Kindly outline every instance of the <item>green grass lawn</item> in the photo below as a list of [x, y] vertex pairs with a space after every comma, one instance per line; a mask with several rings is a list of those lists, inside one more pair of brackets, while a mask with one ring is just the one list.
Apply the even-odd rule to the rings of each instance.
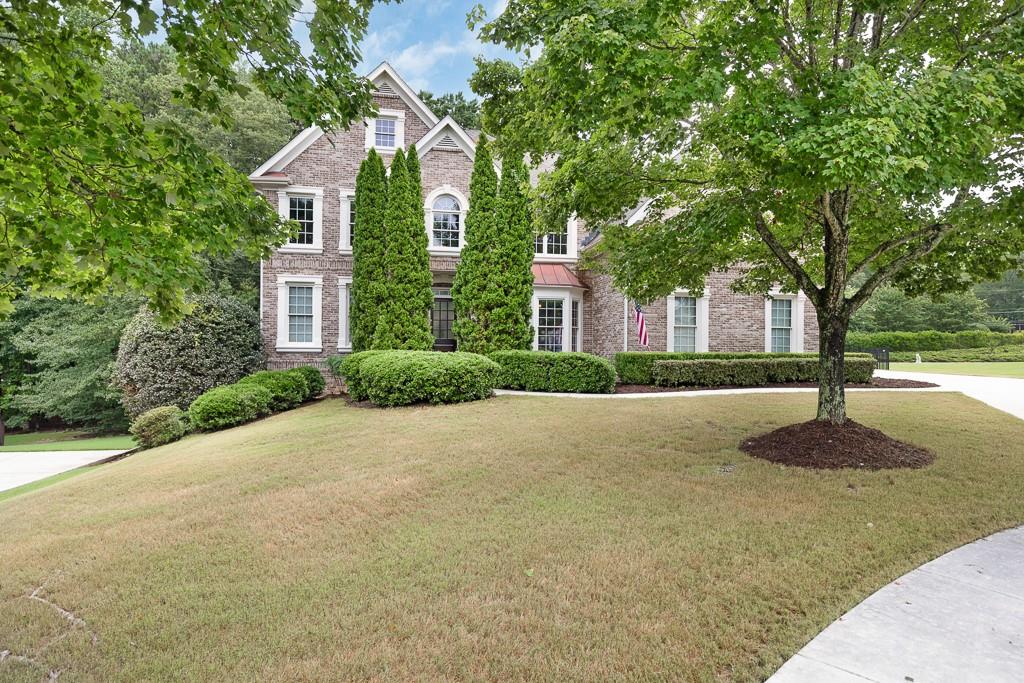
[[890, 363], [890, 369], [911, 372], [921, 372], [966, 375], [995, 376], [1002, 377], [1024, 378], [1024, 362], [924, 362], [919, 364], [913, 363]]
[[[37, 681], [51, 669], [70, 681], [217, 680], [317, 681], [326, 680], [635, 680], [760, 681], [834, 619], [885, 583], [955, 546], [1024, 521], [1024, 458], [1012, 457], [1004, 445], [1024, 441], [1024, 422], [957, 394], [851, 394], [851, 415], [900, 438], [935, 449], [937, 461], [923, 470], [869, 472], [794, 470], [749, 458], [735, 448], [744, 437], [813, 416], [814, 394], [794, 394], [617, 400], [504, 397], [459, 406], [372, 410], [327, 400], [241, 428], [187, 438], [0, 503], [0, 648], [30, 659], [0, 662], [0, 680]], [[84, 621], [72, 623], [53, 604]]]
[[4, 446], [0, 447], [0, 452], [27, 451], [111, 450], [122, 449], [130, 449], [136, 446], [134, 438], [129, 435], [118, 435], [91, 437], [85, 432], [73, 430], [35, 432], [20, 434], [8, 434], [5, 438]]

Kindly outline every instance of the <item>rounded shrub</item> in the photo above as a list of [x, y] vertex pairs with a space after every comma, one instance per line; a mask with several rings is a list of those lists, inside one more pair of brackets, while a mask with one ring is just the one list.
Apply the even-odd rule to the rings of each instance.
[[305, 400], [311, 400], [318, 397], [324, 392], [326, 385], [325, 378], [320, 370], [311, 366], [302, 366], [289, 371], [300, 375], [306, 380], [307, 390]]
[[368, 350], [349, 354], [345, 356], [335, 356], [329, 359], [328, 363], [333, 373], [344, 380], [347, 392], [352, 399], [358, 401], [368, 400], [366, 389], [362, 381], [360, 370], [363, 362], [377, 355], [388, 352], [381, 350]]
[[198, 430], [211, 431], [249, 422], [270, 413], [270, 407], [272, 399], [271, 392], [265, 387], [255, 383], [235, 384], [218, 387], [205, 392], [193, 401], [188, 412], [190, 424]]
[[231, 297], [205, 295], [193, 300], [193, 311], [173, 326], [165, 326], [147, 309], [141, 310], [126, 327], [119, 345], [115, 381], [122, 391], [126, 411], [132, 418], [158, 406], [173, 405], [185, 409], [200, 395], [212, 388], [234, 382], [260, 369], [264, 362], [257, 314], [250, 306]]
[[359, 382], [369, 400], [380, 406], [396, 406], [424, 402], [444, 404], [484, 399], [492, 394], [500, 367], [497, 363], [481, 355], [462, 352], [386, 351], [361, 360], [358, 372]]
[[146, 411], [132, 422], [130, 432], [142, 448], [151, 448], [176, 441], [184, 436], [188, 431], [187, 415], [177, 406], [171, 406], [163, 406]]
[[306, 400], [309, 393], [309, 388], [305, 377], [301, 374], [288, 370], [280, 370], [274, 371], [264, 370], [242, 378], [237, 384], [242, 385], [254, 385], [261, 386], [268, 390], [271, 396], [270, 405], [271, 412], [291, 409], [301, 404]]
[[498, 363], [501, 368], [496, 385], [501, 388], [548, 392], [591, 393], [610, 393], [614, 391], [616, 377], [615, 368], [607, 359], [587, 353], [534, 351], [500, 351], [489, 354], [490, 358]]

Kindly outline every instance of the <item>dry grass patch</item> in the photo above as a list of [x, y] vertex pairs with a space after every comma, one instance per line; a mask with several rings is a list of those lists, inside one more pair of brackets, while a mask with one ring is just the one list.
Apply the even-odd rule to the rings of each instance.
[[[188, 438], [0, 504], [0, 647], [32, 660], [0, 662], [0, 678], [35, 681], [50, 671], [62, 671], [61, 680], [592, 680], [596, 679], [734, 681], [762, 679], [825, 625], [879, 586], [954, 546], [1024, 520], [1024, 459], [1000, 446], [1024, 440], [1024, 423], [956, 394], [851, 394], [851, 414], [859, 421], [936, 452], [936, 463], [919, 471], [804, 471], [750, 459], [735, 448], [746, 437], [812, 416], [814, 395], [612, 400], [507, 397], [454, 406], [369, 411], [328, 400], [233, 430]], [[87, 630], [27, 596], [44, 583], [47, 598], [83, 620]]]

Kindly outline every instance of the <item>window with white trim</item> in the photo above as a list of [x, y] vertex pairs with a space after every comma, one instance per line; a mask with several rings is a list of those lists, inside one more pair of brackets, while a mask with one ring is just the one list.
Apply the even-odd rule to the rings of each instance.
[[351, 290], [352, 277], [338, 277], [338, 292], [339, 298], [338, 302], [339, 320], [338, 339], [337, 348], [342, 351], [351, 350], [350, 324]]
[[278, 279], [278, 314], [277, 349], [281, 351], [321, 351], [321, 326], [322, 278], [318, 276], [292, 275], [280, 275]]
[[404, 147], [405, 112], [401, 110], [381, 110], [375, 119], [366, 119], [366, 134], [365, 145], [366, 149], [374, 148], [384, 152], [389, 152]]
[[432, 231], [431, 246], [441, 248], [449, 248], [458, 249], [461, 245], [461, 207], [458, 201], [454, 196], [446, 194], [438, 197], [432, 203]]
[[771, 346], [770, 351], [774, 353], [789, 353], [792, 349], [793, 323], [793, 299], [787, 298], [776, 298], [771, 300]]
[[680, 352], [697, 352], [697, 301], [695, 297], [689, 296], [675, 296], [674, 301], [673, 342], [673, 350]]
[[581, 301], [574, 299], [571, 303], [571, 332], [570, 336], [571, 342], [571, 351], [576, 352], [580, 350], [580, 311]]
[[340, 232], [339, 245], [340, 251], [345, 252], [351, 251], [355, 236], [355, 226], [356, 216], [355, 195], [354, 190], [346, 189], [340, 190]]
[[566, 231], [561, 233], [552, 233], [540, 234], [535, 237], [535, 253], [546, 255], [568, 255], [568, 235]]
[[538, 304], [537, 344], [538, 350], [547, 351], [563, 351], [563, 299], [539, 299]]
[[322, 222], [323, 188], [293, 186], [278, 192], [279, 213], [282, 218], [298, 222], [298, 230], [280, 250], [287, 252], [322, 252]]
[[394, 119], [380, 118], [375, 120], [375, 146], [378, 148], [394, 148], [396, 145], [396, 123]]

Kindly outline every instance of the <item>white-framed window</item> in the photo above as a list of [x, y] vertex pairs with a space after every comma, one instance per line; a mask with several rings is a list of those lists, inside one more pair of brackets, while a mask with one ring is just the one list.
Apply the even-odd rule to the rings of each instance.
[[354, 189], [340, 189], [340, 226], [339, 251], [346, 253], [351, 252], [354, 241], [355, 233], [355, 222], [356, 216], [355, 193]]
[[405, 112], [400, 110], [381, 110], [376, 118], [366, 120], [366, 130], [365, 147], [368, 150], [375, 147], [378, 151], [393, 151], [404, 147]]
[[707, 296], [695, 297], [686, 290], [679, 290], [667, 298], [667, 335], [666, 350], [676, 352], [707, 352], [709, 347], [709, 309]]
[[285, 252], [309, 252], [322, 253], [323, 230], [322, 223], [323, 189], [314, 187], [292, 186], [278, 192], [278, 209], [282, 218], [293, 220], [299, 224], [299, 231], [279, 250]]
[[460, 251], [465, 242], [465, 217], [468, 210], [468, 202], [462, 193], [452, 186], [445, 184], [428, 193], [424, 207], [426, 229], [428, 237], [429, 250], [438, 253], [455, 253]]
[[534, 248], [535, 252], [535, 260], [563, 261], [577, 258], [578, 224], [574, 216], [568, 222], [565, 231], [560, 232], [539, 234], [535, 236]]
[[804, 295], [800, 294], [783, 294], [777, 291], [771, 294], [765, 301], [765, 351], [777, 353], [803, 352], [803, 321]]
[[322, 299], [322, 277], [305, 275], [279, 275], [277, 280], [278, 288], [278, 319], [276, 347], [278, 351], [321, 351]]
[[339, 351], [351, 351], [352, 347], [351, 343], [350, 326], [351, 288], [352, 278], [348, 276], [340, 276], [338, 279], [338, 312], [339, 326], [337, 347]]
[[532, 304], [534, 336], [533, 346], [534, 350], [555, 351], [578, 351], [582, 349], [581, 337], [582, 321], [581, 290], [565, 288], [537, 287], [534, 291]]

